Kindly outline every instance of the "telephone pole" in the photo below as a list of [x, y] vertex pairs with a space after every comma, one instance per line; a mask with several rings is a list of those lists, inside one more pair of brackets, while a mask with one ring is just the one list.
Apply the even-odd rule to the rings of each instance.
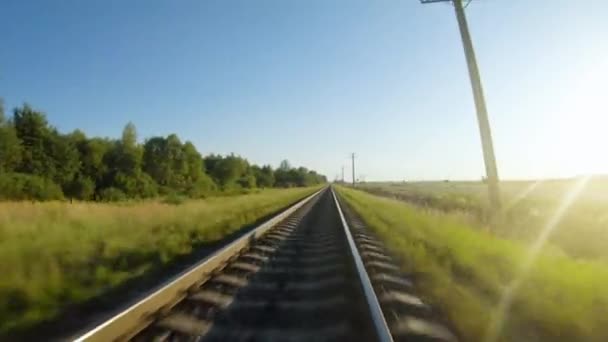
[[342, 180], [341, 178], [343, 184], [344, 182], [344, 165], [342, 165]]
[[[463, 0], [420, 0], [422, 4], [451, 1], [454, 6], [466, 59], [473, 93], [477, 116], [481, 140], [488, 187], [490, 205], [493, 212], [494, 220], [500, 212], [501, 205], [498, 174], [489, 120], [478, 67], [464, 11]], [[465, 6], [468, 5], [471, 0], [468, 0]]]
[[354, 188], [356, 183], [355, 172], [355, 153], [353, 153], [351, 154], [352, 162], [352, 184]]

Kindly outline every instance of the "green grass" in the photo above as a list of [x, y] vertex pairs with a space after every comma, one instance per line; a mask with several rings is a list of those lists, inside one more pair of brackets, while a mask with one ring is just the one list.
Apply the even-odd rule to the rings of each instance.
[[49, 202], [45, 203], [13, 202], [0, 203], [0, 335], [12, 329], [26, 327], [54, 316], [66, 305], [82, 302], [105, 290], [119, 285], [148, 271], [169, 263], [177, 257], [192, 252], [193, 246], [218, 240], [246, 225], [250, 224], [313, 192], [317, 188], [303, 188], [262, 190], [256, 193], [229, 197], [214, 197], [203, 200], [167, 203], [153, 202], [110, 204]]
[[[591, 179], [578, 195], [575, 201], [560, 221], [551, 237], [551, 242], [573, 257], [608, 261], [608, 186], [608, 178], [596, 177]], [[497, 236], [527, 241], [535, 239], [556, 211], [558, 207], [569, 191], [576, 185], [577, 179], [566, 179], [562, 180], [546, 180], [541, 182], [525, 181], [501, 181], [501, 191], [505, 209], [502, 222], [495, 226], [493, 231]], [[473, 226], [483, 228], [487, 227], [489, 214], [486, 185], [480, 182], [408, 182], [406, 183], [369, 183], [361, 185], [362, 189], [378, 195], [400, 199], [427, 209], [457, 214], [470, 221]]]
[[[399, 259], [404, 270], [412, 273], [418, 289], [427, 301], [436, 306], [452, 322], [464, 341], [483, 341], [487, 330], [500, 300], [509, 283], [520, 274], [521, 266], [527, 255], [527, 244], [518, 240], [499, 238], [475, 227], [459, 214], [424, 210], [401, 201], [375, 196], [361, 191], [340, 187], [339, 192], [346, 201], [379, 236]], [[608, 263], [576, 260], [557, 249], [549, 247], [542, 252], [513, 298], [513, 304], [505, 319], [498, 341], [608, 341]]]

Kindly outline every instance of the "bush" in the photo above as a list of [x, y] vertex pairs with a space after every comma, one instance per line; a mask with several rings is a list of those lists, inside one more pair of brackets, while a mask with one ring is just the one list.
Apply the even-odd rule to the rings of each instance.
[[255, 188], [256, 184], [256, 179], [254, 175], [249, 174], [242, 177], [236, 182], [243, 188]]
[[134, 198], [147, 198], [156, 196], [158, 192], [158, 187], [154, 180], [146, 173], [142, 172], [135, 174], [128, 174], [120, 172], [115, 175], [114, 180], [115, 187], [123, 192], [127, 197]]
[[154, 180], [147, 174], [142, 172], [136, 179], [136, 183], [137, 195], [142, 198], [148, 198], [156, 196], [158, 193], [158, 186]]
[[172, 193], [168, 195], [167, 195], [162, 202], [166, 204], [170, 204], [177, 205], [184, 203], [186, 199], [185, 197], [176, 193]]
[[85, 177], [78, 177], [72, 181], [65, 190], [66, 195], [70, 197], [74, 197], [81, 200], [90, 200], [93, 196], [95, 192], [95, 185], [94, 181], [89, 178]]
[[125, 193], [121, 190], [117, 188], [112, 187], [101, 190], [100, 195], [101, 200], [106, 202], [123, 201], [127, 199], [127, 197]]
[[170, 194], [174, 192], [170, 187], [163, 185], [159, 185], [158, 188], [158, 195], [163, 196], [169, 195]]
[[0, 174], [0, 200], [59, 200], [64, 198], [63, 193], [60, 187], [52, 181], [48, 179], [33, 175], [17, 173], [7, 173], [5, 174]]
[[207, 174], [203, 174], [197, 181], [190, 186], [186, 188], [186, 193], [189, 197], [194, 198], [203, 198], [207, 195], [213, 192], [217, 191], [217, 186], [211, 178]]

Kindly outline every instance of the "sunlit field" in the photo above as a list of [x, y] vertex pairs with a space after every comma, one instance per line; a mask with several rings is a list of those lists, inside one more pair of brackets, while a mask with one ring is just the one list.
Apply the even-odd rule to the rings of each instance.
[[[565, 211], [549, 237], [549, 244], [574, 257], [608, 261], [608, 195], [608, 177], [592, 177], [588, 181], [572, 200], [572, 204]], [[501, 187], [504, 210], [502, 220], [494, 228], [493, 233], [501, 237], [514, 238], [526, 241], [533, 241], [555, 214], [561, 204], [577, 184], [579, 179], [531, 181], [511, 181], [501, 182]], [[489, 213], [486, 185], [480, 182], [395, 182], [393, 183], [369, 183], [358, 185], [363, 189], [372, 193], [405, 201], [430, 211], [448, 212], [459, 216], [473, 227], [484, 229], [489, 227]]]
[[[555, 246], [545, 246], [537, 251], [527, 241], [500, 237], [480, 228], [478, 221], [459, 212], [444, 212], [437, 210], [427, 210], [403, 201], [374, 195], [340, 186], [338, 191], [370, 228], [382, 238], [395, 256], [399, 258], [402, 268], [413, 277], [418, 292], [423, 294], [426, 301], [438, 307], [465, 341], [608, 341], [608, 263], [603, 260], [583, 260], [568, 255]], [[561, 230], [553, 240], [564, 246], [580, 248], [569, 250], [574, 254], [605, 256], [608, 252], [585, 253], [582, 244], [587, 240], [590, 246], [600, 246], [593, 238], [606, 240], [597, 217], [585, 217], [590, 214], [601, 212], [601, 202], [593, 204], [592, 197], [602, 195], [593, 188], [584, 193], [585, 205], [576, 202], [571, 208], [573, 212], [563, 214], [566, 221], [558, 224]], [[558, 182], [538, 187], [538, 194], [515, 206], [519, 210], [535, 211], [535, 221], [528, 218], [521, 221], [537, 233], [547, 225], [533, 226], [533, 222], [540, 222], [551, 215], [549, 208], [555, 206], [567, 184]], [[466, 189], [466, 195], [479, 196], [475, 184], [431, 184], [393, 187], [392, 189], [422, 190], [431, 189], [428, 193], [441, 194], [448, 189]], [[526, 188], [527, 184], [514, 184], [511, 190], [513, 199], [517, 191]], [[587, 236], [577, 236], [576, 232], [563, 232], [571, 229], [584, 232]], [[577, 240], [581, 245], [568, 244], [567, 237]], [[582, 227], [592, 222], [593, 227]]]
[[81, 302], [98, 294], [102, 291], [120, 284], [145, 272], [169, 263], [177, 257], [192, 252], [194, 246], [219, 240], [242, 227], [258, 220], [313, 192], [317, 188], [304, 188], [261, 190], [257, 193], [230, 197], [213, 197], [203, 200], [194, 200], [175, 205], [157, 202], [110, 204], [51, 202], [43, 203], [21, 202], [0, 202], [0, 336], [13, 328], [26, 326], [52, 317], [66, 305]]

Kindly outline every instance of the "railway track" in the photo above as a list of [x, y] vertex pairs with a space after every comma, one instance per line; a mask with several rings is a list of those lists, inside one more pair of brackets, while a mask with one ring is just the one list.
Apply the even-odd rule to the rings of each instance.
[[456, 341], [455, 336], [442, 324], [437, 322], [433, 310], [415, 295], [413, 285], [400, 271], [382, 245], [365, 227], [355, 214], [342, 205], [332, 190], [327, 188], [305, 199], [171, 281], [148, 297], [76, 339], [82, 341], [354, 341]]

